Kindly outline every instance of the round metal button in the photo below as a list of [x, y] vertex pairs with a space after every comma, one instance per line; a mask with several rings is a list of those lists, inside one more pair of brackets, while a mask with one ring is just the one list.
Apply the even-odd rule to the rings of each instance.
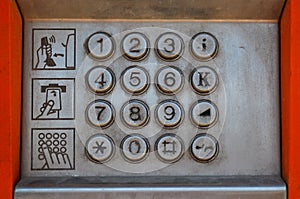
[[173, 66], [165, 66], [158, 71], [156, 78], [156, 85], [159, 90], [160, 91], [166, 94], [173, 94], [180, 90], [182, 88], [183, 84], [183, 73], [177, 68]]
[[191, 41], [191, 50], [194, 56], [199, 59], [203, 61], [206, 61], [211, 59], [217, 54], [218, 48], [218, 43], [216, 39], [212, 34], [204, 32], [200, 32], [202, 33], [199, 33], [194, 36], [193, 37]]
[[87, 55], [88, 54], [97, 59], [103, 59], [107, 58], [112, 55], [113, 52], [115, 47], [114, 42], [114, 41], [111, 36], [107, 33], [103, 32], [97, 32], [89, 36], [89, 37], [86, 44]]
[[162, 34], [158, 39], [157, 39], [155, 48], [156, 48], [158, 55], [164, 59], [168, 60], [172, 60], [178, 58], [182, 53], [184, 46], [183, 42], [180, 36], [174, 33], [170, 32]]
[[131, 93], [141, 93], [145, 91], [149, 86], [149, 75], [147, 71], [141, 67], [137, 66], [132, 66], [130, 67], [129, 67], [123, 72], [122, 77], [122, 85], [125, 89], [127, 91]]
[[137, 32], [133, 32], [135, 33], [130, 33], [125, 36], [122, 42], [122, 49], [124, 54], [126, 58], [128, 58], [132, 60], [140, 60], [142, 59], [148, 54], [149, 50], [149, 42], [145, 35], [142, 34]]
[[121, 110], [121, 114], [122, 118], [126, 125], [127, 125], [130, 127], [141, 127], [145, 125], [149, 120], [149, 109], [147, 105], [143, 102], [139, 100], [131, 100], [126, 103], [123, 106]]
[[212, 125], [216, 122], [218, 116], [218, 112], [216, 106], [211, 102], [207, 100], [198, 100], [193, 106], [191, 110], [191, 116], [193, 123], [200, 127], [208, 127]]
[[213, 160], [217, 156], [219, 149], [218, 143], [216, 139], [212, 136], [207, 134], [198, 134], [193, 140], [191, 146], [191, 153], [194, 159], [200, 162], [208, 162]]
[[95, 126], [102, 127], [106, 127], [113, 123], [114, 117], [114, 111], [110, 103], [104, 100], [96, 100], [96, 101], [91, 103], [88, 107], [86, 113], [87, 113], [87, 117], [90, 123], [94, 125]]
[[140, 162], [146, 158], [149, 150], [149, 144], [147, 140], [147, 139], [140, 135], [135, 134], [133, 135], [129, 135], [124, 138], [121, 143], [121, 152], [125, 158], [125, 159], [135, 163]]
[[155, 144], [155, 150], [158, 157], [163, 161], [170, 162], [174, 162], [178, 160], [182, 157], [184, 149], [183, 142], [179, 137], [174, 134], [167, 134], [160, 137]]
[[98, 66], [90, 70], [87, 75], [86, 79], [87, 83], [90, 88], [90, 89], [99, 94], [105, 94], [111, 91], [115, 83], [115, 77], [112, 71], [112, 70], [107, 67], [102, 66]]
[[86, 143], [86, 152], [88, 157], [93, 161], [98, 163], [102, 163], [107, 161], [113, 156], [114, 152], [114, 143], [112, 139], [108, 136], [106, 135], [98, 134], [89, 138], [87, 142]]
[[214, 90], [217, 86], [218, 82], [218, 78], [217, 73], [211, 68], [206, 66], [202, 66], [194, 69], [191, 75], [191, 84], [194, 90], [199, 93], [202, 94], [208, 94], [214, 91]]
[[166, 101], [162, 101], [158, 106], [156, 110], [156, 117], [159, 123], [164, 126], [167, 127], [175, 127], [178, 125], [179, 125], [183, 118], [183, 109], [180, 104], [176, 101], [172, 100], [164, 100]]

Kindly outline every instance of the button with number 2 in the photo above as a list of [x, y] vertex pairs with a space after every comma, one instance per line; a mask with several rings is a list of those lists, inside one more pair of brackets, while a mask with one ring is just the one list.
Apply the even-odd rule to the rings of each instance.
[[143, 33], [133, 32], [135, 33], [130, 33], [125, 36], [122, 42], [122, 49], [125, 57], [134, 61], [135, 60], [140, 60], [144, 58], [148, 54], [149, 50], [149, 42], [145, 35], [141, 34]]

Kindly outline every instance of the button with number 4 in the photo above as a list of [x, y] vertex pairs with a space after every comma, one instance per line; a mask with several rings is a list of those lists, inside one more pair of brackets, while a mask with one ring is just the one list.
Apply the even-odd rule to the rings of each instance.
[[165, 100], [159, 104], [156, 110], [156, 117], [159, 123], [164, 126], [167, 127], [175, 127], [178, 125], [179, 125], [183, 118], [183, 110], [181, 106], [177, 101], [171, 100]]
[[114, 111], [111, 105], [108, 101], [102, 100], [96, 100], [96, 101], [91, 103], [88, 107], [86, 112], [89, 122], [95, 126], [102, 127], [107, 127], [112, 124], [112, 123], [114, 119]]
[[121, 110], [121, 116], [126, 125], [130, 127], [141, 127], [145, 125], [149, 120], [149, 109], [147, 105], [143, 102], [139, 100], [131, 100], [126, 103], [123, 106]]
[[131, 93], [141, 93], [145, 91], [146, 91], [149, 86], [149, 75], [147, 71], [141, 67], [137, 66], [133, 66], [129, 67], [123, 72], [121, 81], [122, 85], [125, 89], [127, 91]]
[[86, 80], [90, 88], [95, 92], [99, 94], [105, 94], [111, 91], [115, 83], [115, 77], [112, 71], [112, 70], [107, 67], [101, 66], [99, 66], [92, 69], [88, 72]]
[[143, 33], [133, 32], [135, 33], [130, 33], [125, 36], [122, 42], [122, 49], [125, 57], [130, 59], [134, 61], [135, 60], [140, 60], [144, 58], [148, 54], [149, 50], [149, 42], [145, 35], [141, 34]]
[[183, 74], [181, 70], [173, 66], [165, 66], [158, 71], [156, 78], [156, 85], [159, 90], [160, 91], [166, 94], [173, 94], [177, 92], [182, 88], [183, 84]]
[[111, 36], [107, 33], [103, 32], [97, 32], [93, 34], [88, 38], [86, 45], [87, 54], [88, 54], [97, 59], [103, 59], [107, 58], [112, 55], [113, 52], [115, 47], [114, 41]]
[[155, 49], [156, 48], [158, 55], [164, 59], [171, 60], [178, 58], [182, 53], [183, 51], [183, 41], [177, 34], [170, 32], [162, 34], [157, 40]]

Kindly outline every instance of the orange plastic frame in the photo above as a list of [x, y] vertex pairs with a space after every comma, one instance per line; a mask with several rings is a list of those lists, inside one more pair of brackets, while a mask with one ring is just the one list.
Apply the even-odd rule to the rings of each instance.
[[[12, 199], [14, 186], [19, 178], [20, 162], [20, 123], [21, 101], [21, 82], [22, 36], [22, 21], [16, 5], [13, 0], [0, 0], [0, 97], [0, 192], [0, 197], [4, 199]], [[281, 82], [282, 104], [282, 161], [283, 175], [288, 185], [288, 199], [300, 199], [300, 0], [288, 0], [285, 7], [280, 24], [281, 26]]]

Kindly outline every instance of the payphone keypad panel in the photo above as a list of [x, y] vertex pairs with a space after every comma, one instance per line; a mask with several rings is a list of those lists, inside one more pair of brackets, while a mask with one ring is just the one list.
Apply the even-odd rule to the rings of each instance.
[[[81, 176], [106, 175], [182, 175], [273, 174], [280, 170], [278, 153], [279, 131], [277, 121], [278, 107], [274, 106], [278, 101], [278, 68], [276, 34], [276, 25], [265, 23], [258, 25], [235, 23], [157, 22], [140, 23], [128, 22], [121, 23], [111, 22], [74, 22], [56, 23], [32, 22], [25, 25], [25, 48], [31, 49], [24, 52], [24, 101], [32, 101], [24, 105], [23, 114], [23, 148], [31, 149], [23, 152], [23, 170], [26, 175], [77, 175]], [[242, 153], [248, 150], [252, 150], [249, 160], [239, 161]], [[261, 105], [257, 103], [261, 100], [267, 100], [271, 103]]]

